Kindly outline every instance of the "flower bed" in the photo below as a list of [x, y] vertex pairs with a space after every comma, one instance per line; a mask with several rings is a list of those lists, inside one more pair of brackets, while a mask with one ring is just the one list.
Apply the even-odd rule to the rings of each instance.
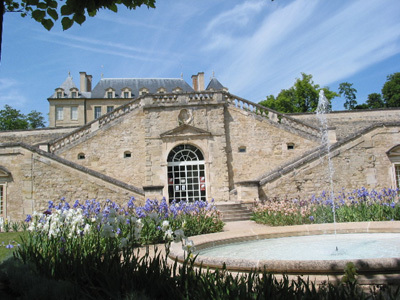
[[312, 196], [311, 199], [303, 200], [302, 199], [284, 200], [275, 199], [257, 203], [253, 209], [253, 218], [256, 222], [274, 226], [295, 225], [317, 223], [329, 223], [333, 222], [333, 212], [335, 210], [336, 222], [386, 221], [395, 220], [400, 220], [399, 189], [383, 189], [380, 191], [373, 190], [369, 191], [363, 188], [349, 192], [342, 191], [336, 194], [333, 200], [329, 193], [323, 191], [320, 196]]

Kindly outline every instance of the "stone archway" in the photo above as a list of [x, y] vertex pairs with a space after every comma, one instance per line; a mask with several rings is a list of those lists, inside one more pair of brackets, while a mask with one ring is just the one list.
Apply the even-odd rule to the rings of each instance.
[[168, 165], [168, 190], [169, 200], [184, 201], [189, 201], [206, 200], [205, 164], [204, 160], [204, 156], [200, 149], [190, 144], [182, 144], [173, 148], [170, 152], [167, 159]]

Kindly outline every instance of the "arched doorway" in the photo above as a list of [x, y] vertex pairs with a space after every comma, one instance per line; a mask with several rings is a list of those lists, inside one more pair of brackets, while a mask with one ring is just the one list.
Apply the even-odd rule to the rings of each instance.
[[205, 166], [203, 153], [199, 149], [192, 145], [188, 144], [181, 144], [172, 149], [169, 154], [167, 159], [168, 165], [168, 192], [170, 202], [174, 199], [177, 201], [187, 201], [206, 200]]

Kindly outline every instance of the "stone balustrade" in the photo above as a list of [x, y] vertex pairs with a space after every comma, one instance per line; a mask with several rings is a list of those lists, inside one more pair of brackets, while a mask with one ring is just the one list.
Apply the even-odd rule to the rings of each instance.
[[319, 129], [306, 124], [293, 118], [263, 106], [249, 101], [231, 94], [225, 94], [225, 98], [228, 104], [235, 106], [235, 107], [255, 114], [266, 118], [273, 122], [289, 126], [296, 129], [316, 137], [320, 137], [320, 131]]

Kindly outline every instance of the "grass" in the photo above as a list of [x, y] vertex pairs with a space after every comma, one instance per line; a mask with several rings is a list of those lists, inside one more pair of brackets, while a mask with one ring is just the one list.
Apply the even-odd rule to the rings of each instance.
[[15, 247], [19, 243], [20, 239], [20, 236], [24, 233], [22, 232], [1, 232], [0, 235], [0, 261], [2, 261], [12, 256], [13, 250], [15, 248], [9, 249], [5, 247], [10, 244]]

